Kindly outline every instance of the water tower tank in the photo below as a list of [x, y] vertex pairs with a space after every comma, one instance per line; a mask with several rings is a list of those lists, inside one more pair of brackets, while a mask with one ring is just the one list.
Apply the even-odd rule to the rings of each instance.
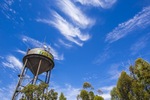
[[40, 60], [42, 60], [41, 65], [40, 63], [40, 68], [38, 74], [38, 75], [44, 72], [51, 70], [54, 66], [54, 61], [53, 61], [54, 59], [52, 54], [44, 49], [45, 48], [33, 48], [35, 49], [30, 49], [27, 53], [25, 57], [24, 55], [23, 62], [24, 64], [27, 58], [28, 60], [28, 61], [26, 65], [34, 75], [36, 75], [36, 71], [37, 72]]

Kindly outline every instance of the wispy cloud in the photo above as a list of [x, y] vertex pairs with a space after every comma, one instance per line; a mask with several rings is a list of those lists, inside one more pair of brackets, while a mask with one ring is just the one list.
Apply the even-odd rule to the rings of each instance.
[[51, 87], [56, 90], [59, 94], [62, 92], [63, 92], [67, 99], [68, 100], [76, 100], [76, 98], [79, 93], [81, 89], [80, 88], [76, 88], [72, 86], [69, 84], [65, 84], [65, 87], [63, 88], [53, 83], [52, 82]]
[[3, 59], [5, 57], [0, 56], [0, 59]]
[[115, 88], [115, 85], [111, 85], [113, 86], [107, 86], [100, 88], [102, 91], [111, 91], [114, 86]]
[[84, 81], [89, 81], [97, 79], [99, 77], [94, 73], [95, 74], [91, 73], [85, 73], [85, 76], [83, 78]]
[[74, 2], [73, 4], [70, 0], [59, 0], [58, 5], [59, 8], [67, 15], [74, 21], [76, 25], [77, 25], [81, 28], [87, 28], [89, 26], [93, 25], [94, 21], [92, 20], [83, 13], [81, 9], [80, 9], [76, 6], [75, 6]]
[[65, 93], [68, 100], [76, 100], [76, 98], [79, 93], [80, 89], [79, 88], [75, 88], [70, 85], [71, 84], [66, 84], [66, 89], [63, 90], [64, 94]]
[[103, 63], [110, 58], [110, 56], [109, 51], [106, 51], [101, 54], [94, 60], [94, 64], [102, 64]]
[[119, 78], [121, 71], [117, 68], [121, 65], [119, 64], [113, 64], [110, 69], [109, 73], [110, 75], [110, 79], [113, 80], [118, 79], [118, 76]]
[[14, 0], [6, 0], [2, 1], [0, 5], [1, 11], [6, 17], [8, 19], [13, 19], [14, 18], [13, 14], [16, 14], [16, 11], [14, 9], [13, 10], [11, 6], [14, 4]]
[[[59, 86], [52, 82], [51, 84], [51, 88], [55, 89], [60, 95], [61, 92], [65, 93], [64, 94], [67, 98], [67, 100], [76, 100], [77, 95], [81, 92], [79, 91], [83, 88], [76, 88], [69, 84], [65, 84], [65, 88], [64, 86], [63, 88]], [[101, 91], [102, 89], [103, 93], [101, 96], [106, 100], [110, 100], [111, 96], [110, 97], [110, 92], [114, 86], [115, 85], [110, 85], [112, 86], [105, 86], [100, 88]]]
[[94, 62], [92, 63], [97, 64], [98, 64], [98, 65], [103, 63], [111, 57], [110, 54], [111, 56], [111, 51], [109, 50], [110, 48], [108, 45], [100, 55], [99, 53], [99, 56], [95, 58]]
[[6, 61], [3, 61], [2, 64], [3, 66], [8, 67], [14, 69], [21, 69], [22, 68], [22, 64], [20, 60], [19, 62], [19, 58], [18, 60], [15, 56], [11, 55], [9, 55], [5, 57]]
[[110, 100], [111, 99], [110, 92], [106, 92], [108, 93], [104, 93], [101, 95], [104, 99], [105, 100]]
[[10, 7], [14, 2], [14, 0], [4, 0], [6, 4], [7, 3]]
[[57, 40], [63, 45], [68, 48], [72, 47], [72, 45], [64, 42], [62, 39]]
[[[91, 17], [86, 16], [86, 14], [70, 0], [56, 0], [59, 1], [55, 4], [58, 6], [59, 10], [61, 10], [64, 15], [63, 17], [60, 13], [59, 13], [55, 11], [51, 10], [50, 13], [51, 13], [51, 17], [47, 18], [40, 18], [36, 19], [37, 22], [41, 22], [50, 25], [48, 26], [52, 26], [59, 30], [59, 31], [65, 38], [71, 42], [72, 42], [80, 46], [82, 46], [84, 42], [90, 39], [91, 37], [88, 32], [87, 29], [89, 29], [95, 23], [94, 19], [89, 18]], [[65, 43], [61, 41], [62, 45], [63, 44]], [[67, 16], [65, 19], [64, 16]], [[65, 45], [67, 46], [66, 43]]]
[[136, 41], [131, 47], [130, 50], [131, 50], [133, 55], [137, 54], [139, 51], [146, 47], [147, 44], [149, 39], [150, 39], [150, 33], [146, 35], [138, 40], [137, 39], [137, 43]]
[[107, 9], [111, 7], [115, 4], [117, 0], [76, 0], [74, 1], [79, 2], [83, 5], [87, 5], [97, 7], [101, 7], [105, 9]]
[[81, 42], [86, 41], [89, 39], [90, 39], [90, 35], [88, 34], [82, 34], [79, 28], [74, 26], [68, 22], [56, 12], [53, 12], [52, 15], [54, 16], [54, 20], [44, 19], [37, 19], [38, 22], [42, 22], [47, 24], [52, 25], [59, 30], [62, 35], [66, 37], [66, 39], [67, 39], [72, 42], [76, 43], [77, 45], [81, 46], [84, 44]]
[[25, 51], [18, 49], [15, 51], [24, 55], [26, 54], [26, 51]]
[[113, 88], [114, 86], [115, 88], [115, 85], [111, 85], [109, 86], [105, 86], [98, 89], [102, 91], [102, 92], [101, 96], [105, 99], [103, 100], [110, 100], [111, 98], [110, 92]]
[[117, 27], [111, 32], [107, 34], [105, 41], [109, 42], [111, 43], [120, 39], [126, 36], [136, 30], [141, 29], [147, 28], [150, 24], [150, 19], [149, 21], [150, 15], [150, 6], [145, 8], [143, 10], [137, 14], [131, 19], [125, 22], [118, 25], [118, 27]]
[[126, 61], [120, 61], [119, 63], [115, 63], [110, 65], [110, 70], [109, 68], [108, 73], [110, 76], [109, 80], [114, 80], [118, 79], [120, 75], [123, 70], [127, 72], [128, 74], [129, 72], [129, 66], [133, 64], [130, 62], [134, 62], [133, 61], [129, 59]]
[[0, 87], [0, 97], [4, 99], [1, 100], [10, 100], [12, 96], [14, 91], [13, 90], [15, 89], [15, 85], [16, 84], [12, 83], [11, 84], [5, 87]]
[[[32, 45], [34, 47], [43, 47], [43, 43], [42, 43], [39, 41], [32, 38], [26, 36], [22, 36], [22, 41], [25, 43]], [[59, 55], [57, 51], [51, 46], [47, 44], [46, 44], [49, 48], [50, 46], [50, 51], [53, 55], [56, 60], [63, 60], [64, 59], [63, 55]]]

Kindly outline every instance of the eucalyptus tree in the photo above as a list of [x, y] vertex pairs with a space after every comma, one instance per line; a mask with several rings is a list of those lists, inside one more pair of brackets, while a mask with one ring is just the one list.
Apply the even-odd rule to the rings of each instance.
[[149, 97], [150, 99], [150, 64], [146, 61], [140, 58], [138, 58], [135, 62], [135, 64], [130, 66], [129, 68], [130, 74], [129, 76], [126, 72], [122, 71], [117, 83], [116, 87], [113, 88], [111, 92], [111, 100], [150, 100]]
[[67, 100], [63, 93], [61, 91], [60, 97], [59, 95], [59, 100]]
[[[99, 96], [94, 94], [94, 87], [88, 82], [84, 82], [83, 85], [83, 89], [81, 90], [79, 95], [77, 95], [77, 100], [104, 100], [103, 97]], [[99, 89], [99, 91], [100, 91], [100, 90]], [[102, 91], [101, 90], [101, 92], [102, 92]]]

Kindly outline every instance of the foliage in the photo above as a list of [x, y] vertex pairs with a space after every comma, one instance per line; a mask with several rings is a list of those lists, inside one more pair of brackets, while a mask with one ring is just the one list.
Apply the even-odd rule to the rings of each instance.
[[88, 91], [84, 90], [82, 90], [81, 89], [80, 96], [82, 99], [83, 100], [89, 100], [89, 96]]
[[[77, 100], [105, 100], [100, 96], [94, 94], [93, 90], [94, 88], [92, 87], [92, 85], [88, 82], [83, 83], [83, 89], [81, 90], [79, 95], [77, 95]], [[102, 93], [102, 91], [101, 90], [98, 90], [99, 93]], [[90, 90], [89, 89], [90, 89]], [[88, 90], [89, 90], [89, 91]]]
[[89, 99], [91, 100], [95, 100], [94, 99], [95, 96], [93, 91], [90, 91], [88, 95], [89, 95]]
[[21, 91], [21, 93], [24, 95], [19, 99], [22, 100], [57, 100], [58, 96], [58, 93], [53, 90], [55, 89], [52, 89], [47, 93], [44, 92], [47, 87], [48, 89], [48, 84], [42, 83], [38, 85], [36, 85], [30, 84], [24, 87]]
[[66, 98], [62, 92], [61, 93], [59, 99], [60, 100], [66, 100]]
[[119, 93], [117, 88], [115, 86], [111, 91], [111, 100], [119, 100]]
[[58, 96], [58, 93], [54, 91], [56, 90], [52, 89], [48, 92], [47, 97], [49, 97], [45, 100], [57, 100]]
[[118, 80], [117, 85], [117, 86], [112, 89], [111, 94], [111, 100], [149, 100], [150, 96], [150, 87], [149, 89], [150, 85], [150, 64], [142, 59], [140, 58], [135, 61], [135, 65], [129, 67], [130, 75], [129, 75], [125, 72], [123, 70]]
[[35, 85], [29, 84], [28, 86], [24, 87], [22, 91], [20, 91], [26, 95], [22, 97], [21, 100], [30, 100], [34, 99], [34, 92], [37, 91], [37, 86]]
[[100, 96], [96, 95], [94, 98], [94, 100], [103, 100], [105, 99]]
[[83, 87], [84, 89], [91, 88], [92, 88], [92, 85], [90, 83], [86, 82], [83, 83]]

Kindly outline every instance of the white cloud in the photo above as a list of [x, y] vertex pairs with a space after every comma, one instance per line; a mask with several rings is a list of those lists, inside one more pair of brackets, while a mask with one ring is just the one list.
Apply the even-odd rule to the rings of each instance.
[[[81, 9], [76, 6], [71, 0], [58, 0], [57, 5], [61, 11], [69, 17], [65, 18], [60, 15], [60, 14], [55, 11], [51, 11], [50, 14], [51, 12], [51, 17], [50, 17], [46, 19], [41, 19], [43, 18], [36, 19], [37, 22], [41, 22], [49, 25], [54, 27], [59, 30], [60, 33], [68, 40], [80, 46], [82, 46], [84, 42], [90, 39], [91, 37], [87, 31], [86, 32], [87, 28], [89, 28], [94, 24], [94, 20], [86, 16]], [[69, 45], [65, 45], [67, 44], [61, 41], [62, 44], [67, 46]], [[84, 34], [83, 32], [84, 30]]]
[[129, 74], [129, 66], [133, 64], [130, 62], [134, 62], [133, 61], [129, 59], [130, 60], [124, 61], [120, 61], [119, 63], [111, 64], [110, 69], [109, 68], [108, 73], [110, 76], [109, 80], [117, 80], [120, 76], [121, 72], [124, 71]]
[[79, 93], [80, 89], [79, 88], [75, 88], [68, 84], [66, 84], [66, 89], [63, 90], [63, 91], [66, 96], [68, 100], [76, 100], [76, 98]]
[[94, 21], [93, 21], [85, 15], [84, 14], [82, 11], [83, 10], [81, 10], [76, 6], [69, 0], [59, 0], [58, 5], [59, 8], [67, 15], [74, 21], [76, 25], [77, 25], [81, 28], [87, 28], [89, 26], [93, 25]]
[[113, 86], [107, 86], [100, 88], [102, 91], [111, 91], [114, 86], [115, 88], [115, 85], [111, 85]]
[[150, 15], [150, 6], [145, 8], [143, 10], [137, 14], [131, 19], [125, 22], [118, 25], [118, 27], [117, 27], [111, 32], [107, 34], [105, 41], [107, 41], [111, 43], [120, 39], [126, 36], [132, 32], [136, 30], [141, 29], [147, 28], [150, 24], [150, 19], [149, 21]]
[[0, 96], [2, 99], [3, 100], [11, 100], [11, 98], [13, 94], [15, 88], [15, 84], [13, 83], [5, 87], [1, 87], [0, 90]]
[[133, 55], [136, 54], [141, 50], [146, 47], [147, 44], [150, 37], [150, 33], [146, 35], [138, 40], [136, 41], [138, 42], [136, 42], [131, 46], [130, 50], [131, 50]]
[[102, 64], [103, 63], [110, 58], [110, 52], [108, 51], [106, 51], [104, 52], [97, 57], [94, 61], [94, 64]]
[[104, 51], [105, 52], [103, 52], [97, 57], [96, 58], [93, 63], [96, 64], [102, 64], [103, 63], [111, 57], [110, 47], [108, 46], [107, 45]]
[[64, 42], [62, 39], [57, 40], [63, 45], [68, 48], [72, 47], [72, 45]]
[[25, 51], [18, 49], [15, 51], [18, 52], [24, 55], [26, 54], [26, 51]]
[[108, 72], [110, 76], [110, 79], [113, 80], [118, 79], [118, 77], [119, 77], [121, 72], [118, 68], [120, 67], [120, 64], [112, 64], [109, 71]]
[[101, 96], [105, 99], [103, 100], [110, 100], [111, 98], [110, 92], [113, 88], [114, 87], [116, 86], [114, 85], [110, 85], [112, 86], [105, 86], [100, 88], [100, 89], [103, 93], [99, 96]]
[[[78, 100], [76, 98], [77, 96], [80, 92], [81, 88], [76, 88], [72, 86], [69, 84], [65, 84], [65, 87], [63, 88], [57, 85], [53, 82], [51, 82], [51, 88], [56, 89], [54, 90], [60, 94], [62, 91], [67, 98], [67, 100]], [[110, 92], [114, 86], [115, 85], [110, 85], [112, 86], [105, 86], [100, 88], [101, 91], [102, 89], [103, 93], [101, 96], [106, 100], [110, 100], [111, 96], [110, 97]]]
[[91, 73], [85, 73], [85, 76], [83, 78], [84, 81], [88, 81], [97, 79], [99, 77], [95, 74]]
[[43, 47], [43, 45], [44, 43], [39, 42], [39, 41], [32, 38], [26, 36], [22, 36], [22, 40], [24, 43], [28, 43], [28, 47], [29, 45], [29, 44], [35, 47]]
[[110, 85], [112, 86], [105, 86], [100, 88], [100, 89], [103, 93], [101, 96], [106, 100], [110, 100], [111, 99], [110, 92], [113, 88], [114, 87], [116, 86], [114, 85]]
[[60, 94], [62, 91], [67, 99], [68, 100], [76, 100], [76, 98], [79, 93], [81, 89], [73, 87], [69, 84], [65, 84], [65, 87], [63, 88], [53, 83], [52, 82], [51, 87], [54, 89], [56, 89], [54, 90]]
[[0, 59], [4, 59], [4, 57], [0, 56]]
[[14, 0], [4, 0], [6, 4], [8, 4], [10, 7], [14, 2]]
[[8, 19], [10, 19], [14, 21], [14, 16], [12, 15], [16, 14], [16, 12], [13, 8], [12, 10], [12, 5], [14, 4], [14, 0], [5, 0], [1, 2], [0, 7], [2, 14]]
[[105, 100], [111, 100], [111, 97], [109, 92], [107, 93], [105, 93], [101, 95], [104, 99]]
[[67, 39], [72, 42], [76, 43], [77, 45], [81, 46], [83, 45], [82, 41], [86, 41], [90, 38], [89, 34], [82, 34], [79, 28], [78, 27], [74, 27], [73, 25], [68, 22], [62, 17], [57, 13], [55, 12], [53, 12], [54, 19], [53, 21], [46, 19], [37, 19], [38, 22], [42, 22], [47, 24], [52, 25], [59, 30], [61, 34], [65, 36], [66, 38]]
[[8, 67], [14, 69], [21, 69], [22, 68], [22, 64], [20, 60], [19, 62], [19, 58], [18, 60], [15, 56], [12, 55], [7, 56], [5, 59], [7, 60], [3, 62], [2, 61], [2, 65], [6, 67]]
[[[39, 41], [29, 37], [25, 36], [23, 36], [22, 39], [22, 41], [31, 45], [35, 47], [43, 47], [44, 43], [42, 43]], [[50, 46], [50, 52], [53, 54], [54, 58], [54, 59], [59, 60], [63, 60], [64, 59], [63, 55], [59, 55], [57, 51], [51, 46], [47, 44], [46, 44], [49, 48]]]
[[101, 7], [105, 9], [107, 9], [111, 7], [115, 4], [117, 0], [76, 0], [74, 1], [79, 2], [83, 5], [87, 5], [97, 7]]

